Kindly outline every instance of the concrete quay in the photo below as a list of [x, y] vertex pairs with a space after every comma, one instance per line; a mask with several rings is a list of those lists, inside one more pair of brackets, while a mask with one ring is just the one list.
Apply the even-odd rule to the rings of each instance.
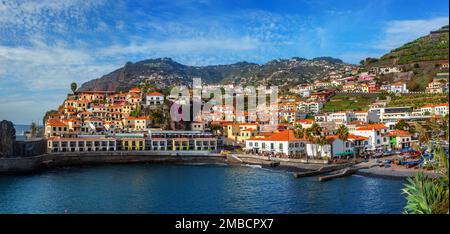
[[0, 158], [0, 174], [7, 174], [30, 173], [42, 170], [53, 168], [68, 166], [91, 165], [104, 164], [133, 163], [186, 164], [192, 163], [193, 164], [197, 163], [208, 164], [227, 163], [226, 156], [218, 154], [201, 151], [178, 152], [170, 151], [116, 151], [112, 152], [77, 152], [53, 153], [30, 157], [12, 158]]

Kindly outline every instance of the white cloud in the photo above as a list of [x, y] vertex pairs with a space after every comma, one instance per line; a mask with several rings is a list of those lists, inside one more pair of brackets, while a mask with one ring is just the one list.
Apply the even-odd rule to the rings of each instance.
[[259, 39], [249, 37], [227, 38], [215, 38], [199, 37], [201, 38], [177, 39], [163, 41], [149, 40], [142, 43], [131, 43], [127, 45], [115, 45], [100, 49], [99, 54], [103, 56], [132, 55], [134, 56], [139, 55], [144, 55], [165, 56], [171, 54], [177, 56], [192, 53], [214, 53], [218, 51], [240, 52], [257, 49], [260, 45]]
[[110, 63], [103, 64], [97, 62], [90, 51], [78, 48], [73, 49], [62, 46], [49, 46], [40, 44], [30, 47], [16, 47], [0, 46], [0, 68], [4, 76], [9, 75], [15, 82], [23, 84], [24, 88], [35, 89], [62, 88], [66, 86], [72, 81], [83, 82], [95, 78], [112, 70], [118, 64]]
[[377, 49], [386, 50], [390, 50], [400, 46], [419, 37], [427, 35], [431, 30], [436, 30], [445, 25], [448, 25], [449, 19], [448, 17], [438, 17], [430, 19], [406, 20], [391, 21], [387, 23], [385, 28], [382, 34], [382, 38], [373, 45], [373, 48]]
[[43, 0], [38, 1], [28, 0], [26, 1], [2, 1], [0, 4], [0, 23], [4, 27], [10, 25], [23, 27], [29, 29], [42, 26], [46, 26], [54, 21], [54, 17], [58, 17], [80, 21], [86, 21], [85, 12], [104, 3], [104, 1], [98, 0], [67, 0], [63, 1]]

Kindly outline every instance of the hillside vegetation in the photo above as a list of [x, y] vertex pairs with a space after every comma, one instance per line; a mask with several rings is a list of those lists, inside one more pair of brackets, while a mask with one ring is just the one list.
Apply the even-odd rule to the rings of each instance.
[[447, 94], [413, 94], [415, 95], [394, 96], [392, 97], [390, 102], [388, 104], [389, 107], [402, 106], [410, 106], [415, 108], [419, 108], [427, 104], [439, 104], [448, 102], [448, 98]]
[[448, 60], [449, 58], [448, 52], [449, 48], [449, 37], [448, 26], [445, 26], [440, 29], [428, 35], [407, 43], [398, 48], [392, 50], [378, 59], [369, 59], [368, 64], [366, 64], [370, 66], [391, 65], [404, 65], [423, 62], [437, 61], [444, 60]]

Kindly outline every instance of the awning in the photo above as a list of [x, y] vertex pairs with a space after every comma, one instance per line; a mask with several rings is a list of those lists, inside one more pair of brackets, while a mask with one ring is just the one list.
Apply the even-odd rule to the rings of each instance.
[[340, 152], [335, 154], [335, 156], [342, 156], [349, 155], [353, 155], [354, 152], [352, 151], [350, 152]]

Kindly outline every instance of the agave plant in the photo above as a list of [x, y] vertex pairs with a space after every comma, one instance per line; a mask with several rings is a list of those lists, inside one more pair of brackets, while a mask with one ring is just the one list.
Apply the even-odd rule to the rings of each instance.
[[431, 178], [422, 172], [418, 172], [413, 178], [409, 178], [408, 182], [402, 190], [404, 194], [406, 194], [407, 203], [403, 212], [413, 214], [431, 214], [448, 213], [449, 209], [449, 187], [448, 183], [449, 167], [448, 157], [442, 149], [434, 149], [434, 156], [435, 160], [434, 169], [442, 176], [437, 178]]

